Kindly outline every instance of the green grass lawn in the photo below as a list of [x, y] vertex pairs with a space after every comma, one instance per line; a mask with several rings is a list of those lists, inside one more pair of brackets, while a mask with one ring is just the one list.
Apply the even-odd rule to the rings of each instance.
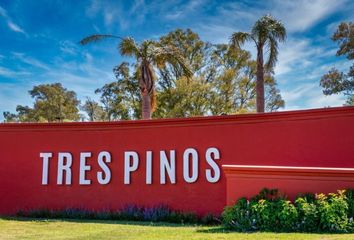
[[259, 240], [268, 239], [299, 239], [303, 240], [310, 239], [354, 239], [354, 234], [317, 234], [283, 233], [279, 234], [275, 233], [240, 233], [228, 232], [219, 227], [198, 226], [157, 223], [126, 222], [110, 221], [93, 221], [71, 220], [40, 220], [20, 218], [0, 218], [0, 240], [15, 239], [31, 239], [35, 240], [46, 239], [81, 239], [85, 240], [90, 239], [141, 239], [145, 240], [154, 239], [204, 239], [255, 239]]

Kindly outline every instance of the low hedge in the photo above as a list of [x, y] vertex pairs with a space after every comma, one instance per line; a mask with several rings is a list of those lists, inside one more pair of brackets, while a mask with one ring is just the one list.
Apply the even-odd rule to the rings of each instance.
[[229, 206], [225, 208], [222, 214], [222, 219], [223, 225], [227, 228], [238, 231], [262, 231], [285, 232], [354, 232], [353, 213], [354, 215], [354, 190], [340, 190], [336, 193], [322, 194], [309, 194], [299, 195], [293, 203], [283, 194], [275, 189], [263, 189], [259, 194], [250, 199], [242, 198], [237, 201], [233, 206]]
[[135, 221], [163, 222], [189, 224], [200, 224], [211, 225], [220, 224], [220, 217], [213, 214], [207, 214], [203, 216], [199, 216], [193, 212], [186, 212], [173, 210], [166, 205], [161, 204], [153, 207], [142, 207], [135, 205], [127, 205], [120, 210], [107, 210], [95, 211], [82, 208], [52, 209], [42, 209], [22, 210], [18, 211], [16, 215], [19, 217], [44, 218], [77, 219], [86, 219], [109, 220]]
[[87, 219], [109, 220], [140, 221], [160, 222], [213, 225], [222, 223], [228, 229], [242, 232], [259, 231], [286, 232], [354, 232], [354, 190], [340, 190], [336, 193], [322, 194], [304, 194], [300, 195], [292, 202], [283, 194], [276, 189], [263, 189], [260, 193], [250, 199], [242, 198], [237, 201], [234, 205], [225, 207], [221, 217], [211, 214], [200, 216], [193, 212], [186, 212], [173, 210], [169, 207], [163, 204], [151, 207], [140, 207], [136, 205], [128, 205], [119, 211], [107, 210], [96, 211], [79, 208], [70, 208], [57, 210], [49, 209], [21, 210], [16, 215], [20, 217], [46, 218]]

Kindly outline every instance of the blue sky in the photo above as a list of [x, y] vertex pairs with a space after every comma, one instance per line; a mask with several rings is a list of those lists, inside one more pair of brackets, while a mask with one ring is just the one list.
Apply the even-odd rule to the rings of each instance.
[[[327, 106], [340, 106], [346, 101], [342, 95], [336, 95], [327, 97], [323, 95], [319, 83], [321, 76], [334, 66], [342, 70], [348, 69], [350, 64], [345, 58], [335, 57], [337, 45], [329, 39], [341, 21], [354, 21], [354, 0], [314, 0], [222, 1], [201, 0], [183, 1], [178, 0], [146, 1], [142, 0], [130, 1], [110, 1], [88, 0], [73, 1], [19, 0], [0, 0], [0, 120], [3, 120], [2, 111], [14, 112], [17, 105], [32, 105], [33, 101], [27, 92], [35, 85], [46, 83], [60, 82], [67, 88], [77, 92], [79, 99], [83, 101], [87, 97], [98, 99], [93, 90], [115, 80], [111, 69], [125, 59], [120, 57], [116, 48], [117, 42], [109, 41], [83, 47], [78, 45], [78, 41], [88, 35], [95, 33], [110, 33], [122, 36], [132, 36], [139, 41], [145, 39], [155, 39], [177, 28], [189, 28], [198, 33], [203, 40], [213, 43], [227, 43], [232, 31], [248, 31], [256, 20], [265, 14], [271, 14], [283, 22], [287, 28], [288, 36], [286, 43], [280, 46], [279, 60], [275, 69], [275, 76], [286, 104], [285, 110], [316, 108]], [[248, 44], [244, 47], [254, 55], [255, 50], [253, 44]]]

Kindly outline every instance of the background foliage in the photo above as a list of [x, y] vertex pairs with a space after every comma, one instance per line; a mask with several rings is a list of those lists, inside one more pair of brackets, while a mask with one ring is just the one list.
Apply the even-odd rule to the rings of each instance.
[[[178, 50], [189, 66], [192, 73], [192, 77], [185, 77], [183, 66], [167, 62], [155, 69], [155, 83], [157, 98], [157, 107], [152, 118], [161, 118], [184, 117], [255, 112], [255, 100], [256, 62], [252, 60], [249, 52], [239, 49], [230, 47], [226, 44], [213, 44], [201, 40], [198, 34], [189, 29], [177, 29], [161, 37], [154, 44], [161, 46], [168, 46]], [[4, 112], [5, 122], [72, 121], [77, 121], [86, 117], [78, 115], [79, 108], [87, 114], [86, 119], [90, 121], [106, 121], [136, 119], [140, 119], [142, 110], [141, 103], [141, 96], [139, 86], [140, 66], [138, 62], [122, 62], [113, 69], [115, 80], [106, 84], [94, 92], [99, 95], [99, 102], [88, 99], [80, 106], [74, 92], [65, 90], [60, 83], [45, 85], [45, 91], [56, 93], [47, 95], [44, 99], [31, 92], [43, 89], [43, 85], [36, 86], [30, 93], [35, 100], [34, 107], [22, 106], [17, 106], [17, 114]], [[271, 71], [265, 73], [265, 89], [266, 111], [275, 111], [284, 106], [284, 102]], [[48, 110], [49, 106], [53, 106], [53, 111]]]

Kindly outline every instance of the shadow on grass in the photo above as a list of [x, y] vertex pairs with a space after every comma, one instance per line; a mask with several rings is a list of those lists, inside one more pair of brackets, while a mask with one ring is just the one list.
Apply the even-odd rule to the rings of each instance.
[[[196, 232], [201, 233], [226, 233], [224, 234], [231, 233], [238, 233], [240, 232], [233, 231], [228, 229], [221, 226], [208, 226], [205, 228], [201, 229], [197, 229]], [[251, 231], [250, 233], [252, 233]]]

